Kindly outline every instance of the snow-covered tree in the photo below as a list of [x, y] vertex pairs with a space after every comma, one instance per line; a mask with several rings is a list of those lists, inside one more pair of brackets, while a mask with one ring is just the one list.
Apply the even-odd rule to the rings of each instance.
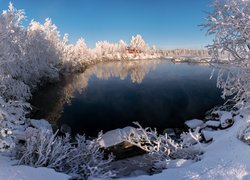
[[250, 31], [250, 0], [217, 0], [213, 2], [213, 11], [209, 13], [206, 19], [206, 24], [202, 25], [209, 30], [207, 30], [208, 34], [213, 34], [214, 36], [213, 44], [208, 46], [209, 51], [212, 56], [213, 60], [221, 60], [222, 55], [227, 55], [227, 58], [223, 59], [224, 61], [228, 63], [228, 66], [225, 65], [223, 69], [219, 73], [217, 86], [223, 89], [223, 97], [228, 96], [234, 96], [233, 100], [236, 102], [236, 106], [240, 107], [248, 105], [249, 107], [250, 89]]
[[118, 44], [118, 48], [117, 46], [119, 52], [122, 54], [125, 54], [126, 52], [127, 47], [127, 43], [125, 41], [121, 40], [120, 40]]
[[[25, 48], [27, 44], [27, 37], [25, 29], [21, 26], [22, 22], [25, 18], [24, 10], [16, 10], [10, 2], [8, 10], [3, 12], [0, 16], [0, 75], [1, 79], [0, 83], [2, 87], [1, 90], [1, 95], [10, 98], [19, 99], [25, 99], [31, 96], [29, 92], [29, 87], [21, 81], [25, 67]], [[19, 84], [20, 86], [16, 85]]]
[[84, 39], [82, 38], [80, 38], [76, 43], [74, 47], [75, 53], [78, 59], [78, 60], [83, 61], [87, 59], [88, 57], [88, 48], [86, 44]]
[[208, 57], [209, 55], [207, 50], [205, 49], [173, 49], [171, 50], [164, 50], [163, 54], [164, 53], [167, 56], [186, 56], [201, 57]]
[[132, 37], [130, 43], [130, 47], [132, 50], [136, 50], [135, 51], [140, 53], [141, 52], [147, 52], [148, 48], [148, 46], [143, 39], [141, 35], [137, 34], [139, 35], [133, 36]]
[[95, 51], [97, 59], [102, 60], [106, 60], [108, 59], [115, 60], [115, 54], [117, 51], [116, 44], [113, 44], [107, 41], [100, 41], [96, 43]]
[[[48, 27], [46, 31], [44, 24], [43, 25], [35, 21], [31, 21], [31, 22], [27, 28], [27, 36], [28, 42], [26, 52], [27, 50], [26, 58], [32, 68], [31, 67], [32, 71], [29, 72], [30, 76], [30, 78], [34, 78], [33, 80], [29, 78], [26, 82], [31, 85], [36, 86], [37, 81], [39, 81], [43, 78], [44, 79], [58, 79], [58, 68], [61, 63], [60, 55], [59, 54], [59, 50], [55, 49], [57, 48], [55, 44], [59, 43], [59, 39], [56, 42], [51, 39], [50, 39], [48, 34], [52, 33], [53, 32], [49, 32]], [[45, 24], [49, 24], [47, 23], [45, 22]], [[33, 84], [30, 83], [32, 82]]]

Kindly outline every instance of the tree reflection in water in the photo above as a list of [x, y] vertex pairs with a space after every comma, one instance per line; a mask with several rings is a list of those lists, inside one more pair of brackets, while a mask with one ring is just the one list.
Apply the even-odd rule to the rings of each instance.
[[133, 61], [105, 62], [90, 66], [82, 73], [75, 74], [62, 79], [60, 82], [47, 85], [46, 87], [42, 87], [39, 91], [34, 94], [30, 103], [36, 108], [34, 109], [38, 108], [38, 111], [34, 112], [33, 118], [41, 118], [49, 120], [53, 125], [57, 125], [63, 111], [65, 105], [70, 105], [76, 91], [81, 94], [87, 89], [89, 80], [91, 76], [95, 76], [101, 80], [107, 80], [111, 78], [116, 77], [122, 80], [129, 77], [133, 83], [141, 83], [147, 73], [151, 70], [155, 69], [156, 65], [162, 61], [160, 60], [135, 60]]
[[220, 90], [216, 88], [216, 76], [209, 80], [212, 69], [208, 64], [189, 64], [187, 63], [175, 64], [169, 61], [157, 60], [138, 61], [114, 62], [104, 62], [90, 66], [82, 73], [72, 75], [58, 83], [47, 86], [37, 92], [33, 97], [33, 105], [41, 109], [35, 114], [35, 118], [45, 118], [58, 127], [62, 125], [65, 131], [69, 131], [67, 124], [72, 127], [72, 132], [85, 133], [91, 136], [96, 136], [99, 131], [104, 130], [104, 131], [131, 125], [133, 121], [137, 121], [144, 126], [156, 127], [160, 132], [169, 127], [182, 127], [184, 121], [193, 118], [203, 118], [206, 111], [215, 106], [223, 103]]

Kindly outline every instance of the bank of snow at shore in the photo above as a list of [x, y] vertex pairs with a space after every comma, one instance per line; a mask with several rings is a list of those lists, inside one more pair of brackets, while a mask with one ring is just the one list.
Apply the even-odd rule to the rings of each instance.
[[197, 162], [190, 165], [177, 168], [170, 168], [165, 170], [161, 173], [150, 176], [143, 176], [124, 178], [124, 180], [134, 179], [139, 180], [146, 180], [155, 179], [159, 180], [174, 179], [223, 179], [227, 180], [230, 179], [250, 179], [250, 146], [243, 142], [239, 140], [239, 137], [245, 128], [249, 127], [250, 119], [250, 112], [242, 112], [243, 118], [239, 115], [235, 117], [235, 121], [234, 125], [230, 128], [224, 130], [212, 131], [213, 139], [212, 143], [204, 146], [204, 154], [200, 156], [201, 160]]
[[70, 176], [60, 173], [56, 172], [52, 169], [46, 168], [40, 167], [42, 168], [35, 168], [26, 166], [22, 166], [14, 165], [18, 162], [10, 160], [10, 158], [8, 157], [4, 157], [4, 156], [0, 154], [0, 180], [67, 180], [71, 177]]
[[[250, 112], [242, 111], [238, 115], [234, 117], [235, 122], [233, 126], [223, 130], [211, 131], [211, 136], [213, 137], [213, 141], [209, 144], [202, 144], [203, 148], [204, 154], [200, 156], [200, 161], [193, 163], [182, 164], [183, 160], [175, 160], [169, 161], [169, 168], [158, 174], [155, 174], [151, 176], [144, 175], [142, 176], [122, 178], [122, 179], [127, 180], [133, 179], [140, 180], [155, 179], [159, 180], [172, 179], [250, 179], [250, 157], [249, 159], [250, 146], [240, 140], [241, 135], [247, 134], [246, 128], [249, 128], [250, 122]], [[59, 179], [61, 180], [70, 178], [70, 176], [64, 174], [58, 173], [51, 169], [47, 168], [34, 168], [26, 166], [15, 166], [16, 161], [12, 161], [8, 158], [0, 154], [0, 180], [10, 179], [8, 180], [21, 179], [25, 180], [42, 179], [50, 180]], [[177, 165], [174, 167], [174, 163]]]

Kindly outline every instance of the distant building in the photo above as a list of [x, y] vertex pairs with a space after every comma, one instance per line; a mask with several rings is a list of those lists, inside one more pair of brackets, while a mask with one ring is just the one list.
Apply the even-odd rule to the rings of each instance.
[[126, 49], [128, 54], [132, 54], [130, 55], [140, 53], [142, 52], [137, 50], [130, 48], [132, 47], [127, 47]]

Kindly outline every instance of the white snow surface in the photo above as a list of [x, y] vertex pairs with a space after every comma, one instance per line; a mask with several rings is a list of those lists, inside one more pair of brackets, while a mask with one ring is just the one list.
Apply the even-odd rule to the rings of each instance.
[[206, 141], [208, 141], [212, 140], [214, 135], [213, 131], [206, 130], [202, 130], [201, 132], [204, 137]]
[[38, 168], [36, 168], [20, 165], [22, 166], [16, 166], [16, 161], [11, 161], [9, 157], [5, 157], [1, 155], [0, 156], [0, 180], [66, 180], [70, 179], [70, 176], [60, 173], [56, 172], [52, 169], [42, 167]]
[[103, 134], [102, 138], [99, 142], [102, 147], [107, 147], [105, 148], [110, 147], [116, 145], [125, 141], [126, 141], [127, 138], [129, 134], [135, 130], [135, 128], [129, 126], [121, 129], [117, 129], [109, 131]]
[[246, 179], [246, 180], [250, 179], [250, 146], [244, 143], [237, 138], [240, 131], [245, 128], [250, 121], [250, 114], [248, 111], [247, 115], [245, 112], [243, 120], [240, 116], [235, 117], [235, 124], [231, 127], [227, 129], [223, 130], [213, 131], [213, 142], [210, 144], [204, 145], [204, 153], [201, 157], [200, 156], [201, 160], [195, 163], [185, 166], [181, 166], [178, 168], [169, 168], [165, 170], [161, 173], [150, 176], [143, 176], [124, 178], [122, 179], [148, 180], [155, 179], [159, 180], [174, 179], [192, 179], [197, 180], [202, 179], [220, 179], [218, 180]]
[[[250, 179], [250, 146], [238, 139], [239, 133], [250, 124], [250, 112], [244, 114], [244, 119], [239, 115], [235, 117], [235, 122], [233, 126], [227, 129], [208, 132], [213, 137], [213, 141], [208, 144], [203, 144], [204, 154], [200, 156], [200, 161], [194, 162], [183, 160], [173, 160], [168, 163], [168, 168], [161, 173], [150, 176], [145, 175], [134, 177], [120, 178], [126, 180], [134, 179], [137, 180], [149, 180], [184, 179], [191, 179], [195, 180], [204, 179], [223, 179], [227, 180], [236, 179]], [[15, 179], [31, 180], [35, 179], [38, 180], [43, 179], [50, 180], [58, 179], [62, 180], [71, 178], [67, 175], [58, 173], [51, 169], [45, 168], [35, 168], [24, 166], [11, 166], [16, 163], [16, 162], [0, 155], [0, 180], [17, 180]], [[113, 130], [104, 134], [105, 140], [102, 141], [103, 145], [108, 146], [121, 142], [126, 134], [130, 132], [133, 128], [127, 126], [126, 128]]]
[[205, 124], [208, 126], [213, 127], [219, 127], [221, 123], [220, 122], [220, 121], [209, 120], [208, 122], [207, 120]]

